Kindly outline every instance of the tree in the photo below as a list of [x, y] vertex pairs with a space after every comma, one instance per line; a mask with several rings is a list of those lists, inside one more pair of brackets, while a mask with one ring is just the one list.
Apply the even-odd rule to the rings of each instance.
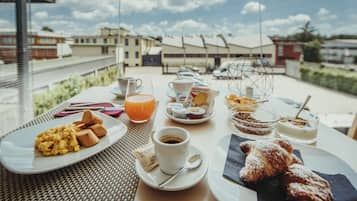
[[304, 60], [310, 62], [321, 62], [321, 57], [320, 52], [321, 44], [319, 40], [315, 39], [315, 40], [305, 43], [303, 47]]
[[311, 22], [309, 21], [307, 21], [303, 26], [299, 28], [302, 32], [297, 34], [298, 38], [299, 41], [304, 42], [308, 42], [314, 40], [316, 38], [314, 34], [314, 33], [316, 30], [312, 25], [311, 27]]
[[41, 30], [44, 31], [53, 32], [55, 31], [51, 28], [47, 26], [43, 26]]

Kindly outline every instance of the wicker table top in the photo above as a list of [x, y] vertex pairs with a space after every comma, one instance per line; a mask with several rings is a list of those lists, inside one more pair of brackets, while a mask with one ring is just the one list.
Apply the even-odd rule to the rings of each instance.
[[[143, 124], [135, 125], [129, 122], [127, 117], [124, 113], [120, 118], [128, 128], [128, 133], [114, 145], [90, 158], [71, 166], [47, 173], [36, 175], [18, 175], [10, 172], [0, 165], [0, 200], [96, 200], [134, 200], [139, 180], [135, 172], [135, 159], [132, 153], [134, 149], [147, 143], [153, 126], [153, 121]], [[23, 128], [35, 125], [51, 120], [56, 112], [65, 106], [65, 104], [44, 114], [22, 126]], [[108, 96], [108, 101], [113, 97]], [[81, 98], [81, 94], [76, 98]]]

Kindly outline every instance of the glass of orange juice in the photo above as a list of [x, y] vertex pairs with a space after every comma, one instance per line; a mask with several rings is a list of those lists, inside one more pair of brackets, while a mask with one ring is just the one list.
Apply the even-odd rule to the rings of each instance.
[[126, 114], [127, 114], [131, 122], [136, 123], [144, 123], [150, 120], [155, 110], [156, 104], [155, 97], [153, 96], [152, 89], [152, 83], [148, 84], [150, 85], [145, 86], [143, 86], [147, 88], [141, 93], [137, 93], [139, 92], [136, 90], [132, 90], [137, 88], [136, 84], [137, 84], [135, 80], [129, 80], [127, 87], [127, 90], [126, 97], [124, 105]]

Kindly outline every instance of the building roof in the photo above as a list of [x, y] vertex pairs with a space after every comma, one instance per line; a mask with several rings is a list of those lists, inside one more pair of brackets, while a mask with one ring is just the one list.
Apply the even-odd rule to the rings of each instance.
[[163, 36], [162, 44], [167, 45], [168, 45], [176, 47], [181, 47], [182, 49], [183, 45], [182, 38], [181, 36], [165, 36], [164, 38]]
[[162, 47], [152, 47], [148, 48], [145, 50], [146, 54], [151, 55], [160, 55], [162, 50]]
[[323, 45], [322, 46], [327, 48], [332, 47], [348, 48], [349, 47], [357, 47], [357, 39], [334, 39], [336, 40], [331, 40], [325, 41]]
[[[118, 27], [114, 28], [110, 27], [102, 27], [101, 29], [111, 30], [115, 30], [114, 31], [119, 29]], [[130, 30], [126, 28], [121, 26], [120, 29], [121, 31], [124, 31], [129, 32]]]
[[[167, 45], [178, 47], [182, 47], [182, 39], [184, 43], [185, 44], [200, 47], [204, 47], [207, 45], [211, 45], [221, 47], [226, 47], [226, 43], [232, 45], [234, 45], [242, 47], [253, 48], [260, 47], [260, 39], [259, 35], [243, 36], [225, 36], [222, 35], [218, 36], [203, 36], [203, 40], [201, 36], [186, 36], [182, 38], [183, 37], [177, 36], [167, 36], [163, 37], [163, 39], [162, 44]], [[267, 36], [263, 34], [262, 39], [262, 46], [270, 45], [274, 44], [272, 40]]]
[[205, 43], [211, 45], [222, 47], [226, 47], [225, 41], [222, 38], [218, 36], [204, 36]]
[[205, 46], [201, 37], [199, 36], [185, 36], [183, 39], [185, 45], [188, 44], [186, 45], [190, 45], [204, 48]]
[[[69, 37], [68, 35], [60, 33], [44, 31], [40, 31], [30, 30], [28, 31], [28, 35], [35, 36], [48, 37], [65, 38]], [[16, 30], [12, 29], [0, 29], [0, 35], [16, 35]]]
[[[252, 35], [248, 36], [239, 36], [225, 37], [228, 44], [239, 46], [241, 46], [251, 48], [260, 47], [260, 39], [259, 35]], [[268, 36], [264, 35], [262, 37], [262, 46], [271, 45], [273, 44], [273, 42]]]
[[343, 43], [348, 43], [357, 44], [357, 39], [336, 39], [335, 41]]

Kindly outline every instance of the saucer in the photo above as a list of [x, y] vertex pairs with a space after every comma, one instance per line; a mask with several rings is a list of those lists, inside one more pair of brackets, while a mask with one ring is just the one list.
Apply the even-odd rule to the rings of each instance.
[[[115, 87], [111, 89], [111, 93], [118, 96], [124, 96], [127, 94], [123, 94], [119, 87]], [[136, 89], [136, 93], [138, 93], [142, 91], [142, 87], [140, 87]]]
[[144, 183], [152, 188], [161, 190], [166, 191], [178, 191], [187, 189], [192, 187], [197, 184], [205, 177], [208, 167], [208, 160], [202, 152], [194, 146], [190, 145], [189, 156], [195, 155], [199, 153], [203, 161], [200, 167], [196, 169], [192, 170], [186, 170], [178, 176], [171, 182], [165, 186], [161, 188], [157, 185], [162, 181], [171, 176], [162, 173], [159, 167], [157, 167], [150, 172], [146, 172], [141, 166], [139, 161], [136, 159], [135, 165], [137, 174]]
[[190, 119], [184, 118], [186, 119], [181, 118], [177, 118], [170, 114], [166, 112], [165, 112], [167, 117], [173, 121], [179, 123], [183, 124], [192, 125], [201, 124], [208, 121], [212, 118], [213, 118], [215, 114], [214, 110], [211, 114], [200, 119]]

